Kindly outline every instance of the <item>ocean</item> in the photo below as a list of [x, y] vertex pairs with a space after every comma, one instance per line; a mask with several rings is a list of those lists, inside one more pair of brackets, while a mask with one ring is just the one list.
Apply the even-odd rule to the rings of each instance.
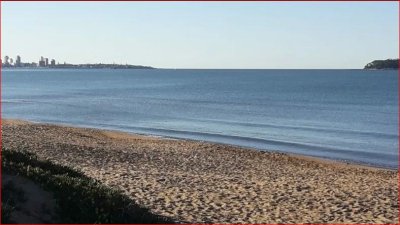
[[393, 70], [207, 70], [166, 69], [146, 70], [79, 69], [2, 69], [2, 118], [11, 118], [42, 122], [65, 124], [84, 127], [90, 127], [124, 131], [143, 134], [216, 142], [255, 148], [264, 151], [278, 151], [389, 168], [398, 168], [398, 72]]

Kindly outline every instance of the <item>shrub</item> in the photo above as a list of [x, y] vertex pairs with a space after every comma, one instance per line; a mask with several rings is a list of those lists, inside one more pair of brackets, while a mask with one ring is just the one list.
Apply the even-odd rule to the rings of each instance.
[[[26, 151], [17, 151], [2, 148], [2, 168], [4, 172], [20, 175], [28, 178], [39, 184], [46, 190], [52, 192], [57, 204], [57, 212], [59, 217], [60, 223], [154, 223], [175, 223], [172, 219], [152, 214], [149, 210], [136, 204], [119, 190], [113, 189], [103, 185], [99, 182], [86, 176], [82, 173], [67, 167], [54, 164], [48, 161], [41, 161], [33, 154]], [[10, 206], [2, 202], [3, 222], [5, 223], [10, 210]]]

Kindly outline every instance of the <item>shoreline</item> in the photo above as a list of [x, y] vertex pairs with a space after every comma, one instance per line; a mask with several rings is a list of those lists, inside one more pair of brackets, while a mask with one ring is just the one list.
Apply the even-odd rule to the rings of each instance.
[[276, 150], [262, 149], [254, 147], [250, 147], [242, 145], [238, 145], [214, 141], [210, 141], [197, 139], [183, 138], [165, 135], [156, 135], [144, 133], [114, 129], [106, 127], [101, 127], [71, 124], [59, 122], [46, 122], [30, 120], [12, 118], [2, 119], [4, 121], [9, 121], [27, 123], [25, 122], [37, 124], [54, 125], [64, 127], [72, 127], [86, 129], [92, 129], [101, 130], [107, 132], [111, 132], [120, 133], [124, 135], [128, 135], [139, 136], [145, 138], [158, 138], [166, 140], [187, 141], [191, 141], [204, 143], [224, 145], [234, 147], [245, 149], [253, 151], [263, 152], [267, 152], [281, 154], [285, 154], [292, 157], [302, 158], [300, 159], [315, 161], [323, 163], [334, 164], [340, 164], [348, 166], [367, 168], [374, 169], [378, 169], [394, 171], [398, 171], [398, 167], [393, 167], [375, 164], [370, 164], [357, 161], [353, 160], [344, 160], [326, 157], [321, 157], [285, 151]]
[[121, 189], [127, 196], [154, 213], [190, 223], [398, 223], [398, 172], [392, 170], [353, 165], [346, 163], [276, 152], [262, 152], [257, 150], [227, 145], [196, 141], [168, 139], [131, 134], [125, 132], [37, 123], [8, 119], [2, 120], [3, 140], [3, 148], [27, 150], [36, 154], [41, 158], [76, 169], [108, 186]]

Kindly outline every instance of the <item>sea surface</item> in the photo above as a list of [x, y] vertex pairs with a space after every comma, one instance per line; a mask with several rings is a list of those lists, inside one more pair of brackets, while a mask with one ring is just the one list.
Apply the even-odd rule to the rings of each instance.
[[2, 69], [2, 117], [22, 119], [40, 122], [67, 124], [78, 126], [102, 128], [168, 137], [192, 139], [231, 144], [266, 150], [286, 152], [372, 165], [380, 167], [397, 168], [398, 162], [398, 71], [358, 70], [173, 70], [166, 69], [148, 70], [76, 69], [18, 69], [10, 70]]

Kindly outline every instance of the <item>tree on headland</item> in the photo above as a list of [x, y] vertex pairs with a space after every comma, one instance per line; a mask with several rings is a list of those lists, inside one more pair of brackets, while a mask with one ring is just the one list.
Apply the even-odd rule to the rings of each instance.
[[399, 59], [388, 59], [386, 60], [375, 60], [367, 64], [364, 68], [365, 69], [399, 69]]

